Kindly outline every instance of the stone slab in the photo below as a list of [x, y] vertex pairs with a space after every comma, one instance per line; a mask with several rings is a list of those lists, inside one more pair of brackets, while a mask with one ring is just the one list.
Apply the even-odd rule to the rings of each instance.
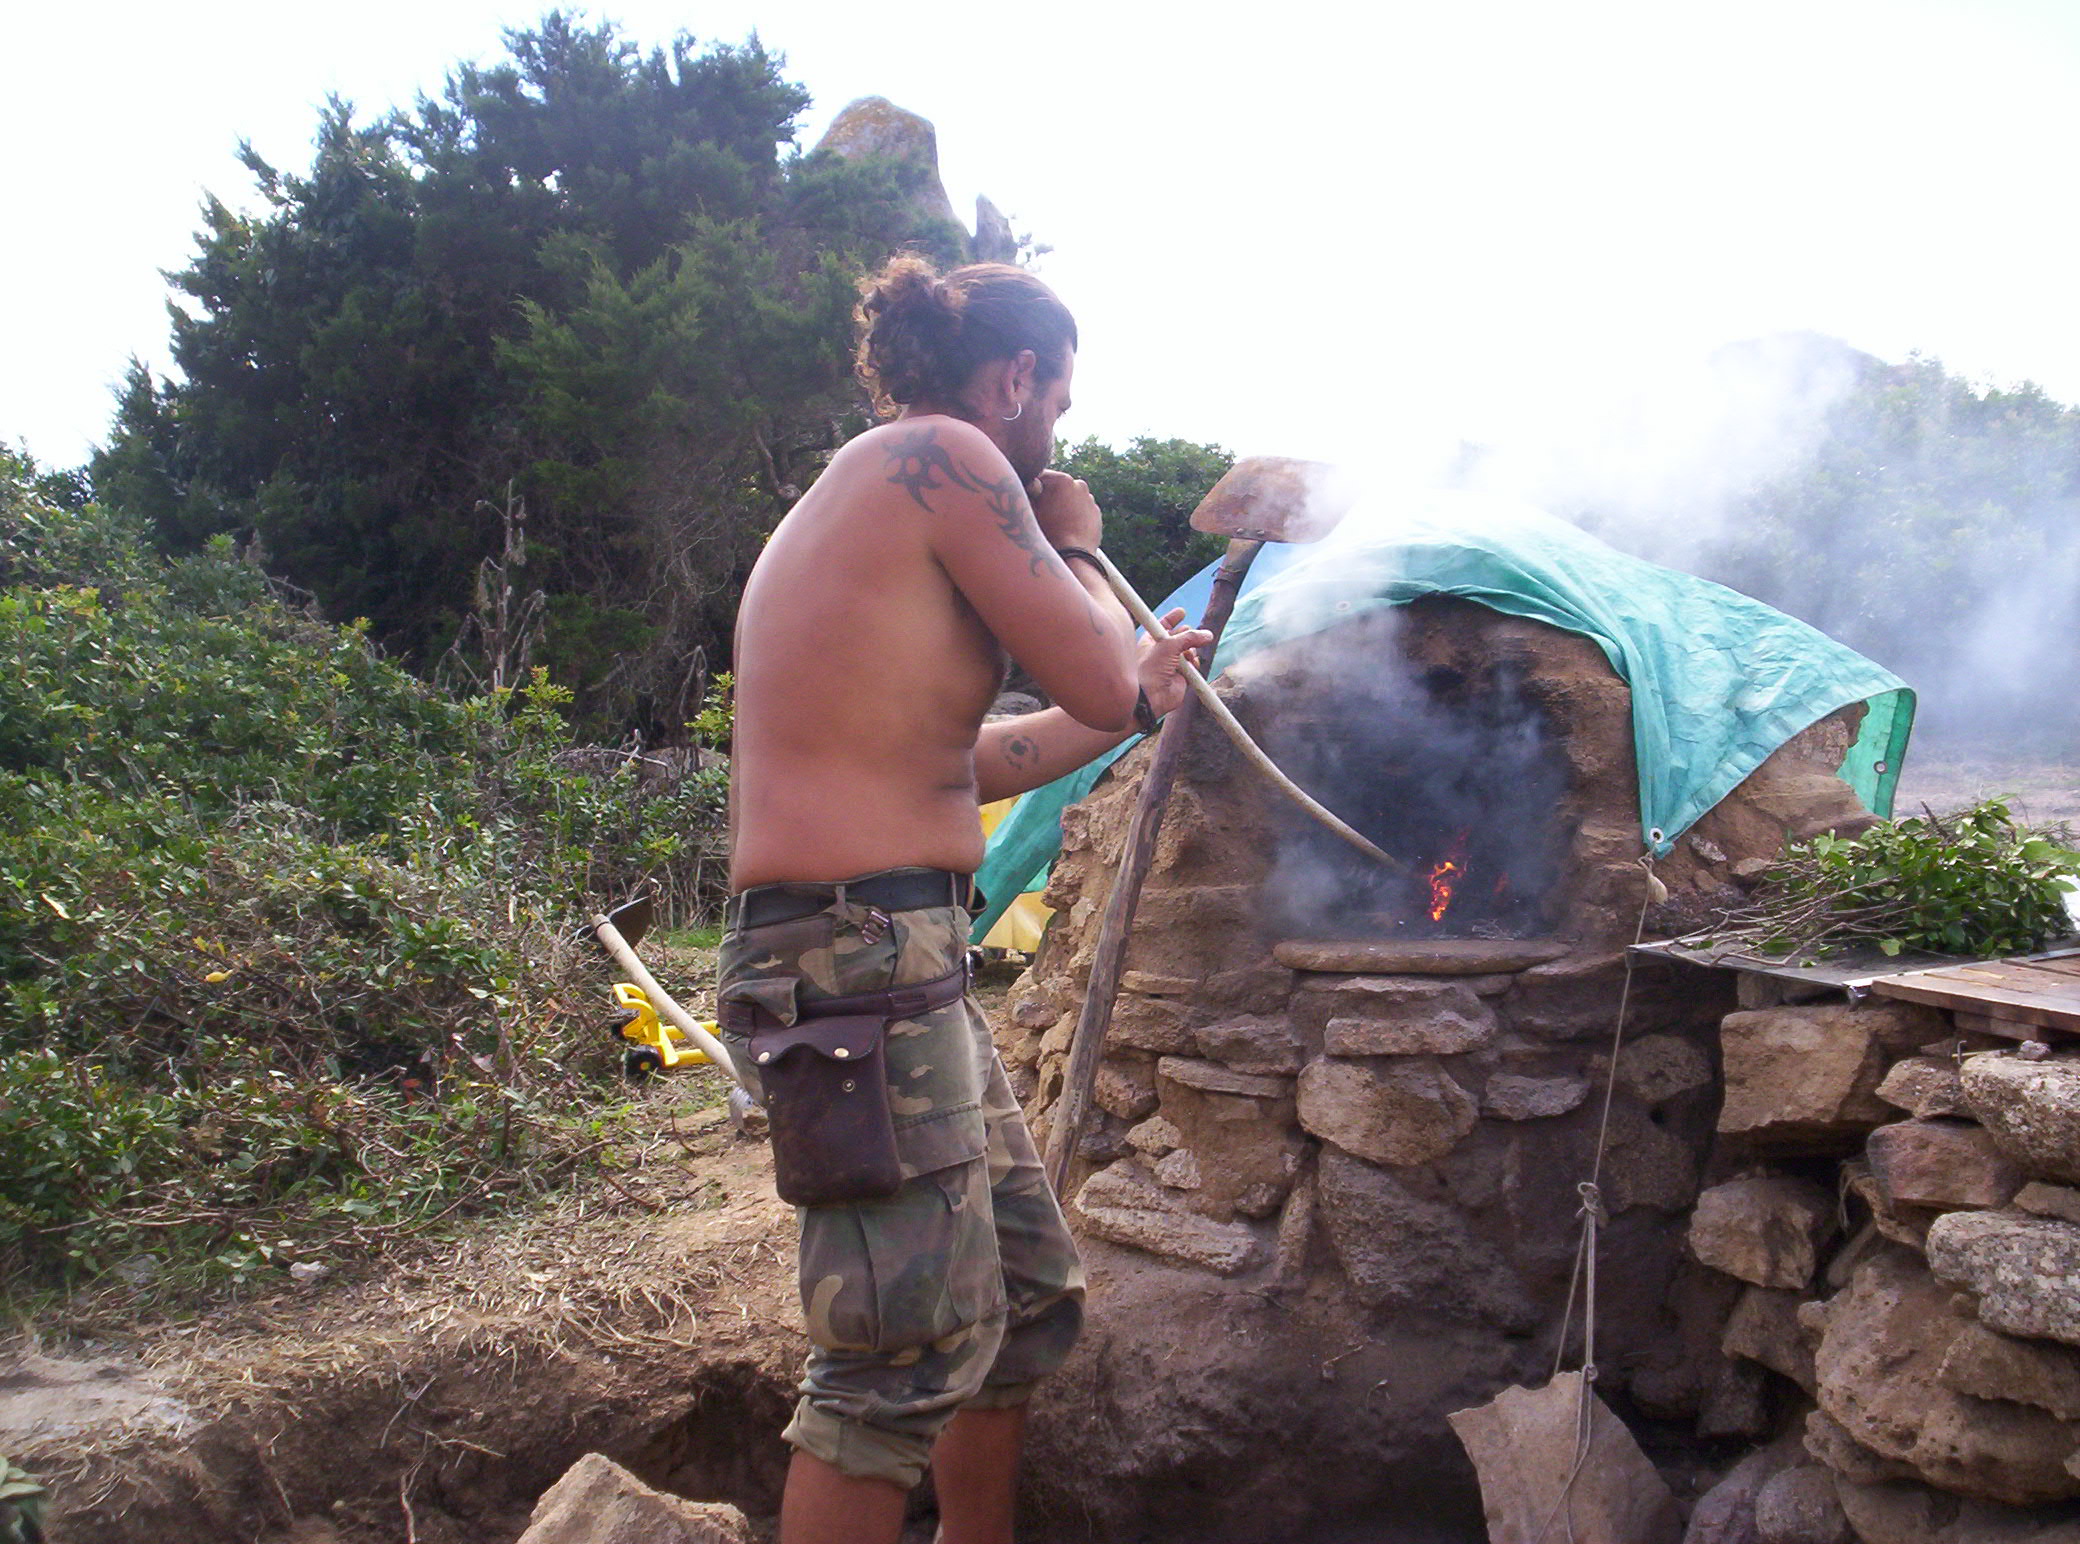
[[1137, 1172], [1128, 1160], [1093, 1174], [1078, 1194], [1076, 1204], [1086, 1232], [1101, 1239], [1225, 1275], [1239, 1275], [1259, 1263], [1261, 1250], [1255, 1235], [1243, 1225], [1218, 1222], [1183, 1209], [1170, 1194]]
[[1698, 1196], [1687, 1237], [1692, 1253], [1704, 1265], [1760, 1287], [1793, 1290], [1805, 1289], [1816, 1271], [1819, 1247], [1836, 1227], [1834, 1198], [1815, 1183], [1790, 1176], [1773, 1174], [1726, 1181]]
[[1428, 976], [1480, 976], [1515, 972], [1565, 956], [1573, 946], [1556, 940], [1510, 940], [1454, 939], [1427, 941], [1366, 941], [1332, 942], [1289, 940], [1275, 944], [1272, 953], [1276, 962], [1298, 971], [1355, 974], [1398, 974]]
[[2017, 1055], [1995, 1053], [1968, 1059], [1961, 1075], [1964, 1095], [1973, 1115], [1993, 1134], [1995, 1140], [2035, 1178], [2080, 1185], [2080, 1058], [2068, 1055], [2049, 1060], [2027, 1060]]
[[1220, 1063], [1174, 1055], [1166, 1055], [1159, 1059], [1156, 1065], [1157, 1075], [1203, 1092], [1270, 1100], [1286, 1098], [1293, 1093], [1294, 1079], [1238, 1072]]
[[720, 1503], [698, 1503], [654, 1491], [607, 1457], [594, 1452], [579, 1459], [536, 1503], [529, 1526], [517, 1544], [753, 1544], [754, 1536], [746, 1519], [735, 1507]]
[[1888, 1209], [1906, 1205], [1947, 1209], [2004, 1207], [2025, 1181], [2022, 1173], [1978, 1124], [1952, 1119], [1911, 1119], [1880, 1127], [1869, 1135], [1865, 1154], [1881, 1197]]
[[2080, 1225], [2014, 1212], [1963, 1212], [1948, 1213], [1931, 1224], [1927, 1244], [1929, 1265], [1941, 1282], [1976, 1294], [1980, 1322], [2011, 1334], [2046, 1338], [2080, 1346], [2080, 1294], [2072, 1286], [2080, 1277]]
[[1402, 1166], [1425, 1163], [1448, 1154], [1477, 1124], [1477, 1107], [1472, 1097], [1430, 1058], [1398, 1058], [1379, 1063], [1322, 1058], [1305, 1067], [1298, 1081], [1298, 1116], [1303, 1129], [1348, 1152], [1374, 1163]]

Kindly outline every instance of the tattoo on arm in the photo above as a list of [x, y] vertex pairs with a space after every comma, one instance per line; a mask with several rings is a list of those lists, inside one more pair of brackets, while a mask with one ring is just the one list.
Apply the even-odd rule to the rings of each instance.
[[1003, 758], [1011, 768], [1022, 770], [1033, 764], [1037, 756], [1037, 748], [1031, 740], [1021, 735], [1013, 735], [1005, 741], [1002, 748]]
[[891, 441], [887, 453], [888, 483], [904, 488], [921, 509], [931, 510], [926, 495], [950, 486], [981, 495], [1006, 536], [1029, 558], [1029, 573], [1036, 577], [1053, 554], [1034, 518], [1024, 489], [1009, 475], [986, 483], [955, 461], [948, 449], [938, 442], [936, 429], [927, 427]]

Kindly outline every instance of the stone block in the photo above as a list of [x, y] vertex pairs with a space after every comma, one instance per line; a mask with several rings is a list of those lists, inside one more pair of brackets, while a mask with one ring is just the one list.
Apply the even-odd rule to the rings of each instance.
[[[1936, 1208], [1894, 1202], [1881, 1190], [1868, 1163], [1861, 1158], [1843, 1162], [1839, 1171], [1842, 1188], [1862, 1201], [1871, 1210], [1870, 1225], [1882, 1238], [1920, 1250], [1925, 1249], [1928, 1227], [1942, 1212]], [[1843, 1272], [1834, 1286], [1846, 1286], [1849, 1276]], [[1835, 1274], [1831, 1263], [1830, 1276]]]
[[1285, 968], [1267, 963], [1219, 971], [1208, 978], [1200, 994], [1202, 1000], [1210, 1005], [1246, 1014], [1272, 1014], [1282, 1012], [1293, 990], [1294, 973]]
[[753, 1544], [755, 1536], [741, 1511], [724, 1503], [697, 1503], [652, 1490], [620, 1466], [597, 1452], [584, 1455], [539, 1499], [519, 1544]]
[[1484, 1049], [1493, 1043], [1497, 1034], [1496, 1016], [1478, 996], [1457, 983], [1444, 983], [1441, 990], [1397, 1002], [1383, 995], [1361, 1012], [1339, 1014], [1328, 1019], [1324, 1029], [1324, 1048], [1331, 1056], [1420, 1055], [1453, 1055]]
[[1642, 1207], [1668, 1212], [1686, 1211], [1696, 1202], [1699, 1179], [1699, 1154], [1675, 1131], [1658, 1123], [1629, 1099], [1620, 1098], [1613, 1104], [1603, 1190], [1606, 1203], [1614, 1214]]
[[1962, 1070], [1963, 1093], [1972, 1113], [1992, 1134], [1994, 1139], [2034, 1178], [2080, 1185], [2080, 1059], [2067, 1054], [2047, 1060], [2027, 1060], [2018, 1055], [1996, 1053], [1970, 1058]]
[[1697, 1198], [1687, 1238], [1692, 1252], [1701, 1263], [1759, 1287], [1801, 1290], [1813, 1279], [1820, 1247], [1836, 1230], [1834, 1199], [1815, 1183], [1779, 1174], [1730, 1180], [1707, 1190]]
[[1143, 1176], [1128, 1159], [1093, 1174], [1078, 1194], [1076, 1204], [1086, 1232], [1098, 1238], [1228, 1276], [1241, 1274], [1259, 1264], [1261, 1249], [1253, 1232], [1243, 1225], [1218, 1222], [1182, 1208], [1170, 1193]]
[[1719, 1122], [1721, 1132], [1741, 1136], [1765, 1151], [1826, 1152], [1854, 1150], [1869, 1129], [1894, 1119], [1894, 1109], [1876, 1096], [1894, 1042], [1919, 1043], [1927, 1026], [1912, 1005], [1864, 1003], [1773, 1008], [1733, 1013], [1721, 1022], [1721, 1042], [1725, 1091]]
[[1128, 1144], [1137, 1151], [1155, 1157], [1159, 1157], [1181, 1146], [1183, 1139], [1178, 1127], [1164, 1116], [1155, 1115], [1130, 1129], [1127, 1135]]
[[1434, 1060], [1423, 1058], [1397, 1059], [1382, 1063], [1322, 1058], [1303, 1069], [1298, 1082], [1298, 1112], [1302, 1128], [1348, 1152], [1372, 1162], [1393, 1165], [1421, 1164], [1445, 1155], [1474, 1128], [1478, 1120], [1476, 1103]]
[[1914, 1056], [1896, 1063], [1887, 1071], [1876, 1090], [1878, 1098], [1919, 1118], [1946, 1116], [1967, 1116], [1971, 1113], [1963, 1095], [1960, 1069], [1954, 1061], [1927, 1056]]
[[1329, 1146], [1318, 1160], [1316, 1213], [1359, 1300], [1370, 1307], [1388, 1306], [1484, 1320], [1507, 1329], [1528, 1330], [1541, 1321], [1541, 1311], [1497, 1248], [1473, 1233], [1471, 1219], [1455, 1209], [1419, 1196], [1389, 1172]]
[[[1583, 1382], [1582, 1373], [1565, 1373], [1541, 1388], [1507, 1387], [1487, 1404], [1447, 1416], [1479, 1475], [1490, 1540], [1530, 1542], [1545, 1535], [1586, 1544], [1675, 1544], [1682, 1534], [1681, 1515], [1673, 1495], [1624, 1425]], [[1578, 1437], [1583, 1413], [1587, 1414], [1587, 1453], [1582, 1455]]]
[[1164, 1055], [1156, 1064], [1157, 1075], [1201, 1092], [1230, 1095], [1257, 1100], [1274, 1101], [1290, 1097], [1295, 1089], [1293, 1079], [1238, 1072], [1219, 1063], [1177, 1055]]
[[1984, 1399], [2005, 1399], [2037, 1407], [2067, 1421], [2080, 1420], [2080, 1350], [2051, 1340], [2012, 1338], [1973, 1322], [1966, 1325], [1948, 1349], [1938, 1371], [1939, 1381], [1954, 1391]]
[[1310, 1250], [1316, 1223], [1316, 1189], [1311, 1175], [1302, 1175], [1289, 1192], [1280, 1211], [1275, 1242], [1274, 1277], [1282, 1285], [1299, 1284], [1307, 1279]]
[[[1544, 1040], [1562, 1042], [1610, 1037], [1625, 988], [1626, 958], [1623, 949], [1572, 954], [1522, 971], [1502, 1003], [1503, 1018], [1510, 1031]], [[1636, 1033], [1661, 1029], [1694, 1018], [1716, 1001], [1720, 987], [1710, 973], [1687, 967], [1641, 963], [1634, 968], [1627, 1027]], [[1637, 869], [1628, 863], [1629, 876], [1636, 889]]]
[[[1942, 1489], [2012, 1505], [2029, 1505], [2080, 1494], [2080, 1482], [2064, 1469], [2064, 1461], [2080, 1444], [2080, 1428], [2013, 1401], [1980, 1399], [1954, 1392], [1939, 1379], [1941, 1364], [1966, 1323], [1949, 1311], [1950, 1295], [1909, 1251], [1894, 1249], [1873, 1257], [1858, 1269], [1848, 1290], [1830, 1304], [1816, 1359], [1818, 1404], [1855, 1443]], [[1937, 1223], [1984, 1218], [1988, 1213], [1956, 1213]]]
[[1035, 992], [1015, 998], [1011, 1013], [1012, 1023], [1021, 1030], [1044, 1031], [1053, 1026], [1061, 1015], [1060, 1010], [1049, 997]]
[[1138, 1050], [1161, 1055], [1188, 1054], [1196, 1050], [1196, 1039], [1189, 1025], [1187, 1005], [1174, 999], [1122, 993], [1115, 1005], [1107, 1036], [1108, 1046]]
[[1701, 1401], [1696, 1422], [1697, 1435], [1707, 1440], [1758, 1440], [1768, 1434], [1773, 1420], [1770, 1381], [1765, 1371], [1750, 1362], [1720, 1362], [1710, 1376]]
[[1978, 1298], [1978, 1318], [1989, 1327], [2016, 1335], [2040, 1337], [2080, 1346], [2080, 1294], [2072, 1286], [2080, 1277], [2080, 1225], [2013, 1212], [1954, 1212], [1937, 1219], [1929, 1230], [1927, 1243], [1929, 1266], [1943, 1283], [1972, 1292]]
[[1156, 973], [1142, 970], [1127, 970], [1122, 972], [1119, 984], [1120, 991], [1146, 996], [1179, 998], [1191, 996], [1201, 985], [1201, 978]]
[[1857, 1544], [1836, 1494], [1833, 1473], [1820, 1465], [1810, 1464], [1787, 1469], [1766, 1482], [1757, 1493], [1754, 1514], [1758, 1544]]
[[1983, 1128], [1971, 1122], [1943, 1118], [1913, 1119], [1877, 1128], [1867, 1140], [1866, 1158], [1879, 1193], [1888, 1208], [1906, 1205], [1944, 1209], [2001, 1207], [2006, 1204], [2023, 1183], [2023, 1176]]
[[1682, 1544], [1757, 1544], [1755, 1505], [1760, 1489], [1779, 1473], [1806, 1460], [1804, 1449], [1794, 1438], [1781, 1438], [1743, 1457], [1726, 1476], [1704, 1493], [1692, 1510]]
[[2012, 1200], [2014, 1207], [2032, 1214], [2080, 1224], [2080, 1190], [2038, 1181], [2032, 1181], [2023, 1185]]
[[1157, 1110], [1158, 1097], [1152, 1063], [1147, 1058], [1111, 1057], [1101, 1064], [1093, 1084], [1092, 1101], [1101, 1109], [1128, 1122], [1138, 1122]]
[[1239, 1072], [1270, 1076], [1291, 1076], [1298, 1073], [1307, 1058], [1307, 1050], [1296, 1031], [1284, 1017], [1235, 1017], [1199, 1027], [1194, 1031], [1197, 1051], [1201, 1057], [1211, 1059]]
[[1179, 1148], [1166, 1155], [1154, 1165], [1153, 1174], [1158, 1183], [1168, 1188], [1194, 1192], [1202, 1187], [1202, 1179], [1197, 1159], [1188, 1148]]
[[1747, 1286], [1728, 1320], [1720, 1343], [1725, 1355], [1753, 1361], [1792, 1381], [1810, 1395], [1816, 1387], [1814, 1360], [1816, 1339], [1799, 1321], [1800, 1295], [1793, 1291]]
[[1618, 1053], [1618, 1083], [1648, 1108], [1655, 1108], [1681, 1096], [1709, 1087], [1715, 1079], [1708, 1055], [1692, 1041], [1670, 1034], [1648, 1034], [1625, 1044]]
[[1590, 1085], [1586, 1078], [1560, 1076], [1543, 1078], [1509, 1074], [1498, 1074], [1489, 1078], [1481, 1094], [1480, 1109], [1482, 1114], [1493, 1118], [1514, 1121], [1548, 1118], [1564, 1114], [1580, 1106], [1588, 1096]]

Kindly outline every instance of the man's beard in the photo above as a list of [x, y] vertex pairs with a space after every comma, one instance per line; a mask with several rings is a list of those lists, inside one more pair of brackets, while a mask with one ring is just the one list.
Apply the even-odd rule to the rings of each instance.
[[1022, 486], [1030, 489], [1047, 467], [1052, 449], [1052, 441], [1050, 436], [1032, 444], [1027, 437], [1014, 437], [1006, 447], [1005, 456]]

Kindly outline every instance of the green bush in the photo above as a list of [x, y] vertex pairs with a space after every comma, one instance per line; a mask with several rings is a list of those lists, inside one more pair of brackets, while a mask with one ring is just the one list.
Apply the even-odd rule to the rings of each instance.
[[310, 1250], [370, 1243], [421, 1218], [488, 1205], [562, 1173], [617, 1063], [597, 985], [604, 972], [566, 939], [576, 917], [646, 881], [665, 880], [683, 921], [697, 921], [727, 780], [716, 768], [658, 778], [655, 765], [569, 746], [562, 692], [539, 673], [524, 689], [455, 702], [379, 658], [359, 627], [330, 628], [282, 602], [225, 541], [171, 564], [145, 558], [141, 533], [94, 506], [65, 511], [42, 496], [27, 462], [0, 455], [0, 712], [0, 1283], [82, 1278], [136, 1256], [166, 1264], [165, 1279], [246, 1279]]

